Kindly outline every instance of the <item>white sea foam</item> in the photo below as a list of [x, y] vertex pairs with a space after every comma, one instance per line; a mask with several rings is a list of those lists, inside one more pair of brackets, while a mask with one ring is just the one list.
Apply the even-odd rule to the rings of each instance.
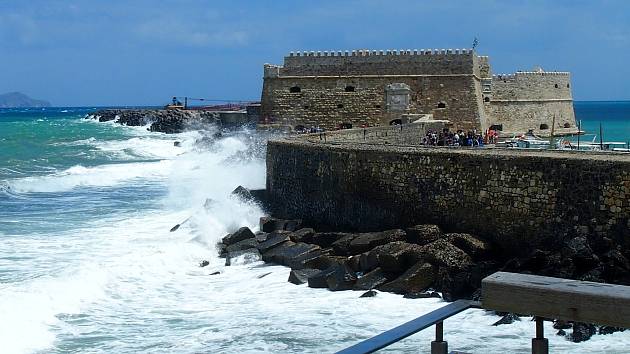
[[25, 177], [7, 181], [8, 187], [13, 191], [21, 193], [44, 192], [61, 192], [68, 191], [74, 188], [83, 187], [106, 187], [118, 185], [124, 182], [139, 178], [150, 178], [152, 179], [163, 178], [168, 174], [172, 163], [168, 160], [154, 162], [134, 163], [112, 164], [93, 167], [85, 167], [80, 165], [74, 166], [66, 170], [47, 175], [34, 177]]

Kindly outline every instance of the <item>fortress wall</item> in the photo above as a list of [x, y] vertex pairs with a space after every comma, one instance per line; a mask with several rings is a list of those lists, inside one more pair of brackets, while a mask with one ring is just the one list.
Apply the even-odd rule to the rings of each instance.
[[494, 75], [492, 78], [492, 101], [509, 100], [557, 100], [559, 99], [572, 100], [570, 84], [570, 77], [569, 73], [563, 72], [544, 72], [540, 73], [536, 72], [516, 72], [518, 73], [507, 75]]
[[332, 51], [328, 52], [302, 52], [292, 53], [284, 59], [284, 66], [279, 68], [279, 76], [326, 76], [349, 75], [421, 75], [425, 74], [438, 75], [471, 74], [475, 72], [473, 61], [476, 56], [472, 50], [464, 49], [444, 49], [422, 50], [396, 50], [378, 51], [366, 50], [347, 52]]
[[269, 141], [267, 152], [267, 189], [277, 216], [301, 218], [316, 224], [325, 224], [338, 229], [379, 230], [419, 223], [434, 222], [449, 231], [464, 231], [490, 238], [505, 248], [517, 252], [536, 246], [544, 246], [560, 240], [566, 235], [588, 235], [608, 238], [623, 245], [630, 242], [630, 157], [625, 155], [580, 154], [565, 152], [447, 149], [382, 146], [365, 144], [317, 144], [294, 140]]
[[[547, 135], [551, 134], [551, 127], [555, 115], [555, 126], [554, 133], [569, 133], [577, 131], [570, 85], [570, 74], [563, 72], [521, 72], [511, 75], [495, 75], [492, 79], [492, 94], [483, 93], [490, 98], [490, 102], [485, 103], [486, 114], [489, 118], [489, 125], [502, 123], [504, 132], [525, 132], [529, 129], [533, 129], [538, 134]], [[547, 129], [540, 129], [546, 125]], [[564, 128], [567, 123], [569, 128]]]
[[[370, 77], [359, 76], [341, 77], [290, 77], [265, 78], [264, 82], [261, 103], [262, 116], [274, 118], [276, 122], [294, 127], [300, 125], [307, 127], [319, 126], [328, 130], [333, 129], [340, 123], [350, 123], [355, 127], [363, 125], [388, 125], [392, 120], [400, 118], [402, 114], [433, 114], [434, 119], [451, 121], [455, 128], [472, 129], [480, 127], [480, 96], [478, 92], [478, 81], [472, 76], [392, 76]], [[411, 87], [409, 110], [400, 112], [388, 112], [386, 98], [386, 86], [393, 83], [403, 83]], [[345, 92], [345, 88], [350, 85], [354, 87], [355, 92]], [[300, 87], [300, 92], [296, 93], [290, 92], [291, 87]], [[437, 108], [440, 102], [445, 104], [446, 108]]]
[[[526, 132], [531, 128], [536, 134], [543, 135], [550, 135], [554, 114], [555, 116], [555, 123], [554, 134], [564, 134], [577, 132], [577, 125], [575, 119], [573, 105], [572, 101], [537, 101], [529, 102], [510, 101], [506, 102], [493, 102], [487, 106], [487, 117], [491, 117], [488, 125], [497, 124], [503, 125], [503, 132]], [[542, 125], [547, 125], [548, 129], [541, 129]], [[568, 124], [569, 128], [564, 128], [564, 124]]]

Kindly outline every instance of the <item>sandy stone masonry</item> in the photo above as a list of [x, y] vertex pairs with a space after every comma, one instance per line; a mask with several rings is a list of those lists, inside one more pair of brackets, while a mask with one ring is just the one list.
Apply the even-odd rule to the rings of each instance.
[[307, 220], [341, 229], [379, 230], [423, 223], [436, 223], [448, 231], [473, 233], [487, 237], [507, 249], [517, 252], [552, 244], [577, 235], [600, 239], [624, 247], [630, 246], [630, 156], [623, 154], [485, 149], [424, 148], [393, 140], [388, 145], [378, 142], [362, 142], [354, 131], [355, 140], [325, 142], [309, 137], [269, 141], [267, 155], [267, 187], [276, 215]]
[[265, 64], [263, 90], [261, 100], [261, 113], [264, 121], [278, 123], [295, 128], [318, 126], [329, 130], [341, 125], [364, 126], [387, 125], [404, 121], [404, 115], [450, 120], [454, 129], [476, 129], [482, 131], [492, 127], [503, 130], [504, 134], [523, 133], [530, 129], [542, 135], [549, 135], [555, 119], [554, 133], [570, 133], [576, 131], [569, 73], [536, 71], [493, 76], [488, 56], [478, 56], [472, 49], [408, 50], [380, 50], [336, 51], [289, 53], [282, 66]]

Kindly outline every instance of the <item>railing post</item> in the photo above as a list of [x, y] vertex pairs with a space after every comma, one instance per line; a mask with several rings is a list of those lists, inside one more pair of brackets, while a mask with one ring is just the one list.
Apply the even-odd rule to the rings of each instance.
[[431, 354], [447, 354], [448, 352], [448, 344], [447, 342], [443, 340], [443, 322], [439, 322], [435, 324], [436, 332], [436, 340], [431, 342]]
[[548, 349], [548, 339], [544, 338], [544, 331], [543, 322], [544, 324], [543, 318], [537, 316], [535, 320], [536, 322], [536, 337], [532, 339], [532, 354], [548, 354], [549, 350]]

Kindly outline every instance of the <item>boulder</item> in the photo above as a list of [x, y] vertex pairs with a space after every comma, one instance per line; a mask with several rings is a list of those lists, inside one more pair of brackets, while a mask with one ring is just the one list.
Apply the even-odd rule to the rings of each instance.
[[277, 231], [270, 233], [265, 241], [258, 244], [257, 248], [262, 254], [273, 248], [284, 242], [290, 241], [289, 232], [280, 232]]
[[490, 243], [484, 241], [469, 234], [463, 233], [449, 233], [444, 236], [450, 243], [463, 251], [475, 259], [483, 258], [489, 255], [492, 249]]
[[330, 267], [315, 274], [308, 278], [308, 286], [314, 288], [328, 288], [333, 291], [350, 290], [356, 281], [356, 278], [352, 272], [347, 269], [343, 264], [335, 264]]
[[472, 299], [474, 295], [479, 293], [478, 290], [481, 286], [481, 280], [487, 276], [497, 271], [499, 268], [497, 261], [484, 261], [473, 264], [469, 264], [464, 267], [455, 267], [441, 266], [439, 267], [436, 285], [442, 292], [443, 298], [448, 301], [453, 301], [464, 298], [468, 299]]
[[259, 231], [255, 233], [255, 237], [256, 241], [260, 243], [266, 241], [268, 237], [271, 234], [267, 233], [260, 231]]
[[293, 265], [297, 268], [303, 268], [304, 257], [310, 253], [317, 252], [313, 257], [321, 255], [320, 246], [303, 243], [295, 243], [292, 241], [287, 241], [264, 253], [263, 254], [263, 259], [267, 262], [273, 262], [293, 268], [295, 268], [290, 266]]
[[258, 242], [255, 238], [250, 238], [243, 240], [230, 245], [226, 247], [226, 252], [232, 252], [253, 248], [257, 248]]
[[322, 247], [322, 248], [326, 248], [331, 247], [334, 242], [348, 235], [347, 233], [333, 232], [318, 232], [313, 235], [311, 239], [311, 243], [316, 244]]
[[376, 249], [370, 252], [365, 252], [359, 255], [358, 254], [359, 260], [359, 270], [366, 273], [375, 269], [379, 266], [379, 253]]
[[338, 264], [342, 262], [342, 260], [333, 256], [330, 256], [324, 253], [326, 251], [322, 251], [323, 254], [310, 258], [311, 254], [310, 253], [304, 257], [305, 259], [303, 263], [304, 267], [318, 269], [323, 270], [328, 268], [333, 265]]
[[377, 292], [373, 290], [368, 290], [367, 292], [363, 293], [360, 297], [360, 298], [375, 297], [377, 294]]
[[441, 229], [437, 225], [429, 224], [424, 225], [417, 225], [410, 227], [406, 229], [406, 237], [408, 242], [423, 245], [430, 243], [442, 238], [443, 234]]
[[413, 292], [419, 292], [424, 290], [433, 284], [436, 270], [434, 265], [427, 263], [421, 261], [409, 269], [403, 274], [394, 280], [381, 286], [378, 290], [392, 292], [399, 294], [405, 294]]
[[422, 292], [414, 292], [408, 293], [403, 296], [403, 298], [413, 299], [426, 298], [441, 298], [441, 297], [439, 293], [434, 291], [424, 291]]
[[612, 334], [612, 333], [625, 331], [625, 329], [624, 328], [608, 326], [600, 326], [598, 330], [598, 334], [603, 335]]
[[337, 269], [326, 277], [326, 281], [328, 288], [332, 291], [336, 291], [351, 290], [353, 287], [357, 279], [355, 274], [349, 269], [344, 265], [335, 266], [337, 267], [332, 266]]
[[421, 246], [400, 241], [398, 242], [394, 242], [381, 246], [373, 251], [378, 252], [378, 263], [383, 270], [390, 273], [400, 274], [408, 269], [422, 259], [422, 246]]
[[398, 229], [388, 230], [380, 232], [375, 232], [358, 234], [358, 236], [350, 240], [349, 245], [349, 254], [358, 254], [364, 252], [369, 251], [375, 247], [396, 241], [401, 241], [405, 239], [405, 231]]
[[250, 190], [244, 187], [239, 185], [238, 187], [231, 192], [231, 194], [246, 202], [250, 202], [255, 201], [255, 200], [250, 191]]
[[499, 320], [494, 323], [493, 326], [497, 326], [506, 324], [510, 324], [520, 320], [519, 316], [513, 313], [507, 313]]
[[359, 234], [347, 234], [339, 233], [338, 236], [339, 238], [331, 244], [331, 247], [334, 255], [342, 256], [346, 256], [351, 255], [350, 248], [350, 244]]
[[593, 324], [589, 324], [577, 322], [573, 322], [573, 330], [569, 338], [572, 342], [578, 343], [590, 339], [597, 332], [596, 328]]
[[298, 219], [292, 220], [279, 219], [271, 217], [260, 217], [260, 227], [261, 231], [266, 232], [271, 232], [280, 230], [293, 231], [298, 230], [301, 226], [302, 220]]
[[321, 271], [317, 269], [306, 268], [304, 269], [296, 270], [292, 270], [289, 275], [288, 281], [291, 283], [298, 285], [303, 284], [307, 282], [309, 277], [314, 275], [319, 272]]
[[263, 261], [267, 262], [271, 262], [283, 265], [283, 260], [285, 260], [288, 253], [290, 253], [290, 249], [296, 244], [289, 240], [285, 240], [284, 242], [281, 242], [263, 252], [261, 252]]
[[312, 238], [315, 233], [313, 229], [311, 228], [302, 228], [298, 230], [293, 232], [290, 237], [291, 237], [292, 241], [296, 242], [300, 242], [311, 243]]
[[327, 288], [328, 286], [326, 279], [329, 275], [337, 271], [337, 267], [331, 266], [324, 270], [321, 270], [314, 274], [310, 275], [307, 279], [308, 287], [313, 288]]
[[203, 260], [199, 263], [199, 267], [205, 267], [209, 265], [209, 261], [205, 260]]
[[430, 243], [421, 247], [421, 252], [427, 261], [436, 265], [449, 267], [450, 268], [463, 268], [471, 264], [472, 260], [470, 256], [465, 253], [464, 251], [453, 245], [444, 239], [441, 239]]
[[354, 290], [368, 290], [376, 288], [384, 284], [389, 280], [388, 278], [381, 268], [377, 268], [363, 276], [358, 278], [354, 286]]
[[324, 253], [317, 245], [308, 245], [313, 248], [308, 251], [291, 258], [286, 259], [283, 264], [288, 267], [295, 270], [298, 269], [310, 268], [323, 269], [327, 268], [331, 265], [329, 263], [321, 264], [319, 258], [326, 257]]
[[222, 243], [229, 246], [243, 240], [251, 238], [255, 238], [255, 236], [251, 230], [247, 227], [241, 227], [240, 229], [235, 232], [231, 234], [226, 235], [222, 240]]

